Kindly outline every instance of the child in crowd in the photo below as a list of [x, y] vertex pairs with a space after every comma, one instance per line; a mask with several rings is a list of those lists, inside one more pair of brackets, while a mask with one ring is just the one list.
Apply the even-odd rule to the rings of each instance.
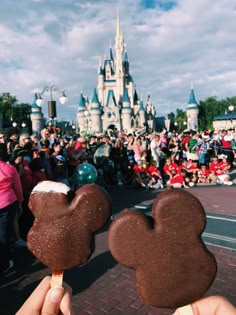
[[141, 160], [139, 160], [135, 166], [134, 164], [134, 178], [137, 184], [143, 188], [150, 189], [148, 188], [152, 188], [153, 182], [152, 178], [150, 174], [147, 169], [146, 164], [145, 166]]
[[160, 171], [157, 167], [157, 163], [156, 161], [152, 161], [150, 165], [149, 165], [147, 169], [151, 176], [153, 180], [153, 188], [163, 188], [163, 181]]
[[184, 187], [185, 188], [189, 188], [188, 181], [187, 179], [186, 181], [187, 173], [185, 169], [181, 169], [180, 172], [177, 172], [174, 170], [171, 171], [172, 175], [168, 182], [167, 180], [167, 185], [171, 186], [175, 188], [180, 188]]
[[178, 163], [172, 162], [171, 158], [167, 157], [169, 158], [166, 158], [165, 164], [163, 168], [164, 174], [163, 173], [163, 178], [166, 182], [172, 178], [174, 173], [175, 174], [178, 173], [179, 169], [179, 166], [176, 164]]
[[233, 183], [234, 182], [230, 181], [230, 177], [226, 170], [225, 169], [225, 164], [219, 161], [217, 157], [213, 157], [212, 160], [212, 161], [209, 166], [209, 173], [210, 171], [209, 177], [209, 181], [213, 183], [229, 185], [232, 185]]
[[188, 168], [188, 173], [190, 174], [191, 182], [193, 183], [192, 186], [196, 184], [197, 184], [198, 180], [198, 170], [199, 172], [198, 162], [197, 160], [193, 160], [189, 163]]
[[198, 183], [209, 183], [209, 174], [210, 174], [209, 170], [205, 164], [202, 164], [199, 170], [198, 171], [198, 175], [197, 173], [198, 179]]

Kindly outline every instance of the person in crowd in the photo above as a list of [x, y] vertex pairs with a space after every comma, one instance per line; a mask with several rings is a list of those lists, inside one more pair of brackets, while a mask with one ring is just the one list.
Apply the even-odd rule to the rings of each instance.
[[139, 160], [134, 166], [134, 181], [137, 183], [138, 187], [148, 190], [150, 188], [152, 188], [153, 184], [153, 180], [151, 175], [150, 174], [147, 169], [146, 164], [144, 164], [142, 160]]
[[188, 159], [189, 149], [190, 136], [190, 132], [189, 131], [185, 131], [183, 134], [183, 136], [182, 140], [180, 144], [180, 148], [182, 153], [182, 158], [184, 159]]
[[198, 155], [199, 165], [205, 164], [209, 164], [209, 151], [210, 147], [209, 144], [210, 140], [210, 136], [208, 132], [206, 131], [202, 133], [201, 137], [199, 137], [198, 144], [197, 153]]
[[9, 156], [10, 156], [12, 151], [13, 151], [13, 147], [12, 149], [11, 144], [13, 142], [19, 143], [19, 134], [20, 132], [19, 128], [15, 127], [10, 127], [7, 131], [7, 137], [6, 141], [7, 145], [7, 151]]
[[152, 161], [148, 167], [147, 169], [151, 176], [153, 180], [153, 185], [152, 183], [153, 188], [161, 188], [165, 187], [163, 185], [163, 181], [160, 170], [157, 168], [157, 164], [156, 161]]
[[168, 157], [167, 159], [166, 157], [165, 164], [163, 170], [164, 171], [163, 176], [164, 183], [165, 183], [172, 178], [173, 174], [177, 174], [179, 170], [179, 165], [178, 167], [177, 163], [173, 162], [172, 161], [170, 157]]
[[231, 164], [233, 163], [234, 155], [231, 144], [234, 138], [232, 131], [233, 130], [222, 130], [221, 142], [222, 148], [222, 154], [227, 155], [229, 163]]
[[5, 162], [7, 158], [7, 147], [3, 142], [0, 146], [0, 196], [1, 194], [0, 203], [0, 258], [0, 272], [6, 271], [10, 268], [13, 267], [14, 263], [11, 259], [10, 253], [10, 249], [12, 244], [12, 238], [14, 235], [14, 221], [16, 217], [19, 212], [19, 208], [23, 200], [23, 194], [21, 184], [20, 177], [15, 167]]
[[188, 172], [189, 176], [190, 174], [190, 179], [192, 184], [191, 184], [192, 186], [196, 184], [197, 184], [198, 180], [198, 173], [199, 169], [198, 160], [188, 160], [187, 164]]
[[25, 243], [26, 235], [24, 232], [22, 226], [23, 221], [24, 223], [25, 212], [27, 211], [28, 207], [28, 202], [30, 193], [32, 189], [32, 173], [29, 167], [29, 163], [28, 162], [25, 158], [25, 152], [23, 148], [13, 151], [12, 156], [10, 162], [16, 169], [20, 177], [21, 185], [23, 193], [23, 197], [24, 199], [14, 221], [15, 239], [15, 246], [18, 247], [22, 247], [20, 246], [26, 247], [26, 241]]
[[230, 171], [232, 166], [230, 162], [227, 160], [229, 159], [227, 155], [222, 154], [222, 155], [219, 156], [221, 160], [219, 161], [219, 165], [222, 170], [227, 174], [229, 174]]
[[189, 148], [189, 152], [187, 156], [188, 161], [189, 159], [194, 160], [198, 160], [198, 156], [197, 152], [198, 148], [198, 135], [197, 131], [193, 131], [192, 130], [191, 135], [188, 146]]
[[224, 168], [224, 164], [221, 163], [217, 157], [213, 157], [212, 160], [209, 165], [209, 172], [210, 172], [209, 176], [209, 180], [212, 184], [213, 183], [228, 185], [233, 185], [233, 183], [230, 179], [230, 175], [226, 172]]
[[158, 167], [160, 166], [161, 150], [161, 141], [160, 136], [159, 134], [153, 133], [151, 136], [150, 148], [151, 152], [151, 160], [156, 162], [156, 166]]
[[1, 130], [0, 131], [0, 144], [3, 143], [5, 143], [6, 139], [5, 132]]
[[32, 173], [32, 189], [40, 182], [46, 180], [47, 180], [46, 174], [44, 169], [42, 168], [41, 161], [39, 157], [35, 157], [37, 158], [33, 158], [29, 165], [30, 169]]
[[61, 182], [65, 184], [70, 187], [70, 183], [67, 172], [66, 162], [65, 158], [61, 155], [57, 155], [56, 158], [55, 176], [55, 181], [57, 182]]
[[132, 160], [134, 161], [134, 154], [133, 147], [134, 139], [135, 139], [133, 135], [133, 133], [132, 135], [131, 133], [127, 135], [127, 138], [125, 143], [124, 144], [126, 148], [127, 152], [128, 159], [129, 161]]
[[133, 149], [134, 155], [134, 159], [136, 163], [140, 163], [138, 162], [140, 161], [144, 158], [146, 158], [146, 152], [143, 146], [142, 147], [141, 137], [139, 136], [135, 138], [132, 149]]
[[180, 172], [179, 172], [174, 169], [172, 169], [171, 172], [171, 176], [169, 180], [167, 182], [167, 186], [172, 186], [174, 188], [189, 188], [189, 182], [184, 179], [187, 177], [187, 173], [186, 170], [182, 169], [181, 168]]
[[20, 135], [19, 138], [19, 145], [22, 147], [24, 147], [25, 144], [32, 141], [30, 135], [26, 133], [24, 133]]
[[179, 143], [177, 137], [176, 137], [172, 135], [169, 141], [168, 145], [168, 149], [171, 155], [171, 160], [174, 162], [178, 162], [180, 159], [180, 152]]
[[200, 184], [204, 184], [209, 183], [209, 175], [210, 173], [208, 168], [206, 164], [201, 164], [200, 168], [199, 169], [197, 174], [198, 180], [197, 182]]

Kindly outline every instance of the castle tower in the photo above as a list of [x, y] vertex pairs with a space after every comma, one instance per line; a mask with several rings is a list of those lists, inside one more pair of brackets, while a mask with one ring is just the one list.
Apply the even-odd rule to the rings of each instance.
[[191, 88], [189, 101], [186, 109], [187, 121], [187, 129], [197, 131], [198, 129], [198, 122], [199, 108], [195, 98], [195, 96], [193, 88], [193, 84], [191, 82]]
[[146, 122], [145, 112], [144, 103], [143, 105], [143, 101], [141, 98], [140, 102], [139, 113], [139, 121], [140, 127], [144, 127]]
[[32, 126], [32, 130], [33, 134], [34, 134], [38, 135], [43, 128], [44, 124], [44, 118], [41, 107], [36, 104], [37, 97], [37, 93], [35, 93], [34, 97], [34, 101], [32, 105], [30, 119], [31, 117]]
[[90, 112], [91, 118], [91, 127], [90, 129], [92, 134], [98, 132], [102, 132], [101, 114], [101, 110], [100, 107], [96, 90], [96, 88], [94, 88], [93, 96], [92, 96]]
[[125, 87], [123, 100], [122, 113], [122, 122], [123, 128], [122, 128], [126, 133], [130, 132], [131, 128], [131, 111], [130, 100], [128, 95], [128, 91]]
[[82, 92], [81, 91], [80, 97], [79, 104], [77, 112], [77, 117], [78, 125], [80, 132], [86, 132], [87, 130], [87, 126], [85, 118], [86, 117], [85, 112], [86, 112], [86, 108], [85, 97], [84, 97]]

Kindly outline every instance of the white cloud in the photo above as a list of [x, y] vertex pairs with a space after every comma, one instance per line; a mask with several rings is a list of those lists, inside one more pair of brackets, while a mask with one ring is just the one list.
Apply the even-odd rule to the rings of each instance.
[[[232, 1], [226, 0], [211, 1], [207, 0], [190, 1], [186, 0], [178, 0], [174, 6], [165, 11], [153, 1], [156, 7], [145, 9], [141, 2], [132, 0], [88, 1], [57, 1], [57, 4], [42, 0], [20, 3], [16, 0], [1, 2], [0, 21], [0, 92], [9, 92], [17, 97], [18, 101], [32, 103], [35, 88], [42, 88], [46, 85], [55, 85], [67, 91], [69, 101], [66, 106], [58, 108], [61, 117], [73, 119], [79, 99], [81, 90], [90, 97], [94, 88], [97, 84], [97, 70], [99, 57], [108, 54], [110, 40], [114, 44], [116, 25], [116, 10], [119, 10], [121, 25], [127, 47], [131, 71], [139, 94], [145, 101], [149, 92], [156, 107], [158, 115], [164, 115], [178, 107], [184, 109], [188, 101], [191, 81], [193, 81], [195, 94], [198, 101], [214, 94], [220, 98], [236, 95], [236, 61], [235, 30], [236, 8]], [[162, 0], [162, 4], [168, 3]]]

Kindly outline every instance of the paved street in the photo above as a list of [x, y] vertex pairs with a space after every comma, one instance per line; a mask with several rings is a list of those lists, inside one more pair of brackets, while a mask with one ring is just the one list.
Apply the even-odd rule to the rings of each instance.
[[[73, 287], [73, 302], [76, 314], [85, 315], [93, 314], [97, 315], [104, 314], [123, 314], [127, 315], [132, 314], [148, 315], [161, 314], [172, 314], [173, 310], [156, 309], [142, 304], [138, 296], [135, 285], [135, 279], [133, 271], [119, 265], [110, 254], [107, 244], [107, 228], [96, 235], [96, 248], [95, 252], [87, 264], [65, 271], [65, 280]], [[235, 248], [236, 214], [235, 200], [236, 186], [227, 187], [219, 186], [212, 187], [198, 187], [188, 190], [200, 199], [207, 213], [207, 226], [203, 237], [208, 247], [215, 255], [218, 265], [218, 272], [215, 280], [207, 295], [218, 294], [225, 296], [236, 305], [236, 252]], [[15, 269], [0, 279], [0, 289], [1, 315], [13, 315], [43, 277], [50, 274], [50, 270], [37, 261], [27, 250], [19, 249], [15, 256]], [[126, 207], [150, 214], [151, 205], [158, 191], [144, 191], [128, 187], [109, 189], [113, 202], [113, 217]]]

